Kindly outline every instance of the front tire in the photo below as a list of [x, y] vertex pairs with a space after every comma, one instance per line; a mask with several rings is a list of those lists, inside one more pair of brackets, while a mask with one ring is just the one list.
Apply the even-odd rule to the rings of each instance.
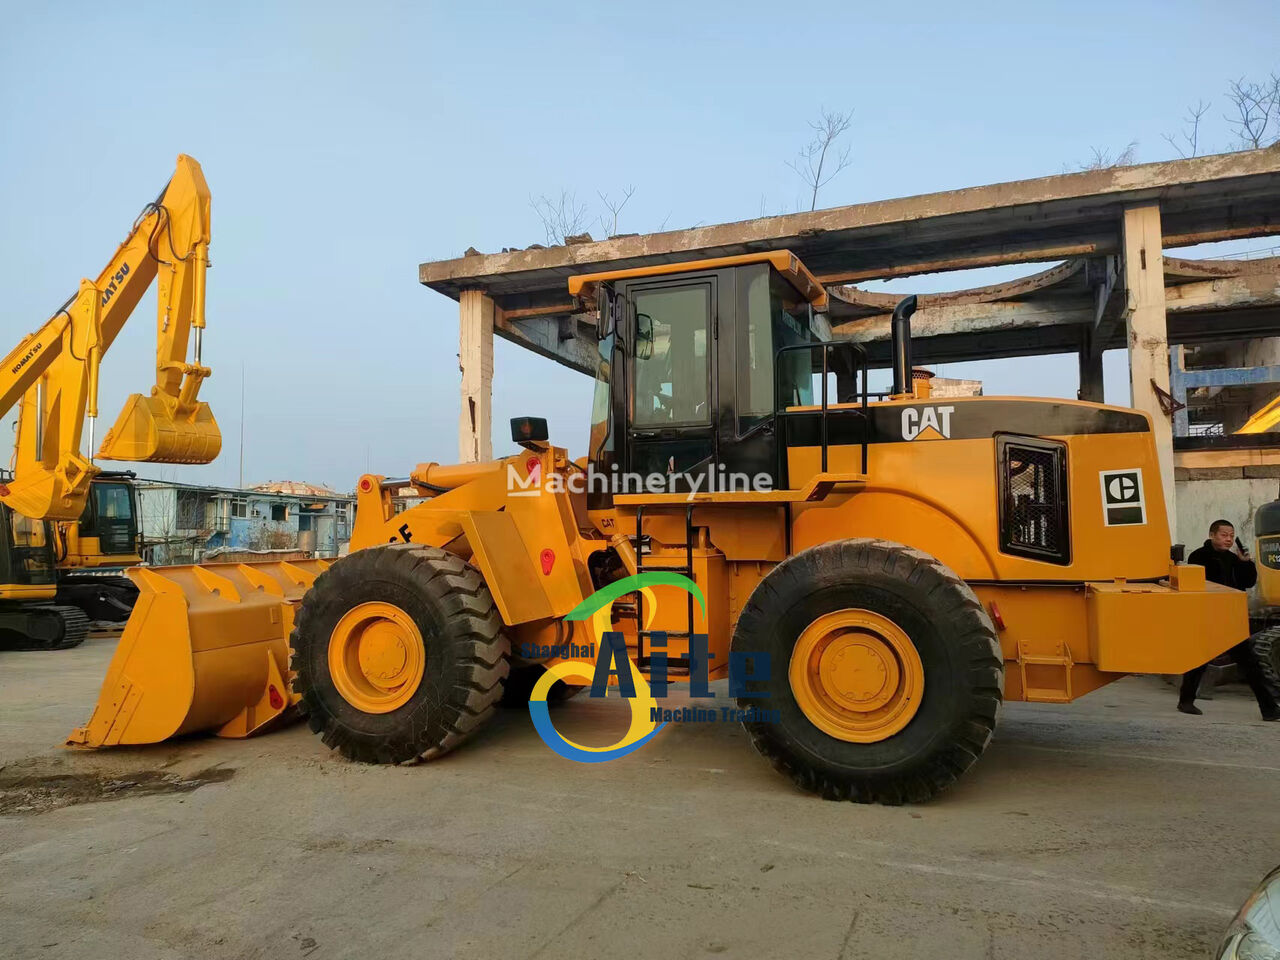
[[317, 579], [302, 601], [292, 636], [294, 684], [310, 726], [329, 747], [356, 761], [382, 763], [433, 759], [460, 745], [492, 716], [508, 675], [510, 647], [496, 605], [480, 573], [461, 559], [437, 548], [406, 543], [364, 549], [339, 560]]
[[851, 539], [827, 543], [804, 551], [779, 564], [755, 589], [738, 621], [731, 647], [738, 654], [769, 653], [771, 670], [762, 697], [739, 698], [739, 708], [776, 711], [779, 722], [755, 721], [744, 723], [757, 750], [803, 789], [834, 799], [895, 804], [928, 800], [947, 787], [975, 762], [990, 742], [1002, 700], [1003, 662], [992, 624], [972, 590], [943, 564], [919, 550], [883, 540]]
[[[501, 708], [527, 710], [529, 705], [529, 700], [534, 688], [546, 670], [545, 665], [536, 664], [513, 667], [505, 682], [503, 694], [499, 704]], [[585, 685], [570, 685], [558, 679], [551, 687], [546, 698], [549, 705], [558, 705], [566, 702], [585, 689]]]

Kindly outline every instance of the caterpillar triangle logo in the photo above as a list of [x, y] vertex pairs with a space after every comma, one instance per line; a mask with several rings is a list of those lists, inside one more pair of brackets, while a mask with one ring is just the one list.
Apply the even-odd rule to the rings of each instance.
[[926, 406], [921, 408], [911, 407], [904, 408], [902, 412], [902, 438], [907, 441], [918, 440], [932, 440], [949, 439], [951, 434], [951, 415], [954, 411], [955, 406]]

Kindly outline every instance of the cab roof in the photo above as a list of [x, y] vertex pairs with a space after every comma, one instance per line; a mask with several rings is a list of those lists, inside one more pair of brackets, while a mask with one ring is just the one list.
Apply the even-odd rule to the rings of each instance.
[[816, 312], [825, 312], [829, 303], [826, 290], [793, 253], [787, 250], [776, 250], [727, 257], [661, 264], [588, 274], [573, 275], [568, 278], [568, 290], [572, 296], [593, 299], [597, 285], [603, 282], [634, 278], [670, 275], [758, 263], [770, 263], [811, 304]]

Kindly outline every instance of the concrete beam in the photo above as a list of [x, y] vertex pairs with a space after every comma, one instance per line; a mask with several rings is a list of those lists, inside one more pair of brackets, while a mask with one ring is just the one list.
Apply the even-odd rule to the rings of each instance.
[[1275, 148], [1054, 176], [676, 231], [615, 238], [603, 241], [469, 256], [419, 265], [421, 283], [456, 299], [464, 288], [482, 288], [505, 309], [530, 309], [565, 302], [565, 280], [572, 273], [674, 262], [770, 249], [790, 248], [817, 276], [864, 278], [1121, 252], [1117, 221], [1124, 207], [1160, 201], [1165, 232], [1185, 245], [1223, 236], [1260, 236], [1280, 232], [1280, 149]]
[[[1090, 269], [1101, 271], [1097, 279], [1090, 277], [1091, 295], [1083, 285], [1079, 294], [1055, 291], [1055, 285], [1030, 285], [1024, 280], [982, 291], [921, 295], [919, 310], [913, 319], [913, 333], [926, 353], [938, 353], [936, 359], [949, 361], [1018, 355], [1027, 352], [1017, 332], [1041, 330], [1047, 336], [1045, 353], [1073, 350], [1079, 334], [1049, 330], [1055, 327], [1091, 327], [1089, 349], [1096, 353], [1126, 345], [1119, 321], [1125, 309], [1125, 290], [1119, 257], [1090, 261]], [[1165, 299], [1170, 342], [1200, 342], [1280, 333], [1280, 258], [1238, 262], [1188, 261], [1165, 258], [1166, 272], [1172, 264], [1179, 275], [1215, 270], [1222, 276], [1173, 284], [1166, 273]], [[885, 312], [832, 323], [835, 334], [869, 346], [888, 342], [890, 311], [898, 295], [873, 294], [856, 288], [833, 288], [832, 295], [838, 309], [881, 310]], [[927, 340], [947, 337], [952, 344], [970, 343], [967, 348], [949, 348], [939, 354]], [[1071, 275], [1065, 264], [1060, 270], [1064, 279]]]
[[465, 290], [460, 295], [459, 365], [461, 373], [461, 406], [459, 424], [459, 463], [488, 461], [492, 459], [492, 410], [493, 342], [495, 318], [495, 304], [479, 290]]
[[593, 315], [582, 314], [554, 317], [536, 316], [513, 320], [499, 309], [495, 318], [494, 332], [499, 336], [578, 372], [594, 377], [599, 360]]
[[1174, 482], [1173, 433], [1170, 416], [1163, 411], [1157, 390], [1170, 391], [1169, 349], [1166, 319], [1160, 205], [1153, 203], [1128, 207], [1123, 214], [1123, 276], [1126, 295], [1125, 317], [1131, 378], [1131, 406], [1151, 415], [1171, 538], [1177, 534], [1176, 503]]
[[1219, 311], [1225, 309], [1243, 309], [1280, 306], [1280, 258], [1268, 258], [1254, 261], [1243, 261], [1240, 265], [1243, 271], [1235, 276], [1209, 279], [1179, 284], [1168, 288], [1165, 295], [1169, 313], [1189, 314]]
[[1217, 368], [1184, 370], [1180, 372], [1180, 378], [1186, 388], [1213, 387], [1266, 384], [1280, 382], [1280, 366], [1266, 366], [1235, 368]]
[[[1078, 326], [1092, 322], [1093, 312], [1088, 303], [1016, 301], [934, 305], [926, 295], [911, 322], [913, 339], [924, 339], [944, 335], [968, 334], [1061, 326]], [[833, 324], [833, 334], [862, 344], [890, 339], [891, 312], [874, 316]]]

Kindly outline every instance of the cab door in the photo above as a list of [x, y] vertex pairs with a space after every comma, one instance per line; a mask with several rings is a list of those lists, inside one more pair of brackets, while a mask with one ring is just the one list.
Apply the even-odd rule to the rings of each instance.
[[681, 492], [691, 488], [690, 477], [702, 475], [700, 489], [705, 489], [716, 462], [715, 412], [718, 406], [716, 382], [717, 276], [710, 274], [647, 283], [635, 281], [626, 288], [631, 325], [627, 417], [628, 472], [645, 478], [648, 484], [658, 485], [657, 477], [663, 478], [664, 491]]

